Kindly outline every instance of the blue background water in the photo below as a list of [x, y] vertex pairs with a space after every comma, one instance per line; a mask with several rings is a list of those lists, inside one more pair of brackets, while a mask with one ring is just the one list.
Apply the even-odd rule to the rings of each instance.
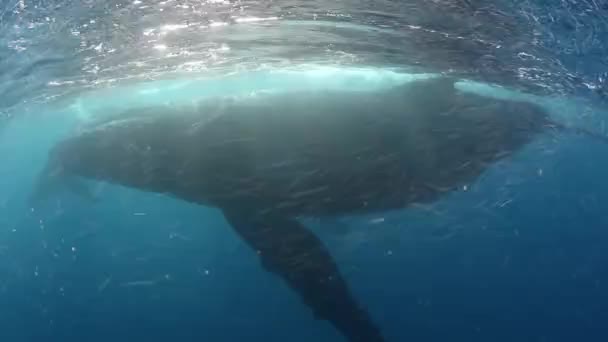
[[[170, 198], [109, 185], [96, 185], [100, 203], [91, 204], [69, 194], [60, 194], [45, 206], [32, 211], [24, 202], [53, 142], [78, 123], [140, 104], [187, 103], [209, 95], [243, 93], [259, 89], [320, 88], [370, 89], [408, 81], [412, 50], [396, 42], [406, 25], [423, 24], [432, 29], [451, 24], [434, 17], [407, 17], [408, 9], [424, 8], [421, 2], [377, 2], [375, 7], [358, 2], [265, 4], [252, 2], [164, 3], [3, 2], [2, 22], [2, 104], [4, 119], [0, 133], [0, 340], [4, 341], [342, 341], [342, 337], [325, 322], [317, 321], [281, 280], [263, 270], [252, 252], [237, 238], [217, 210], [187, 204]], [[582, 137], [567, 134], [541, 137], [516, 156], [491, 168], [478, 182], [430, 206], [372, 216], [307, 222], [330, 248], [359, 301], [367, 308], [389, 341], [606, 341], [608, 337], [608, 228], [607, 145]], [[453, 58], [440, 58], [455, 46], [428, 44], [416, 58], [439, 69], [450, 66], [479, 78], [534, 90], [538, 84], [549, 85], [555, 95], [535, 98], [561, 120], [600, 131], [606, 115], [601, 95], [605, 58], [605, 8], [600, 2], [513, 2], [500, 10], [537, 31], [535, 44], [521, 34], [522, 47], [506, 47], [545, 58], [538, 66], [556, 77], [535, 78], [527, 74], [517, 80], [469, 61], [475, 51], [456, 50]], [[201, 25], [213, 22], [225, 23], [228, 31], [192, 31], [162, 34], [163, 25], [191, 22], [194, 16]], [[497, 44], [510, 41], [503, 33], [479, 29], [465, 39], [483, 38]], [[281, 17], [271, 24], [243, 25], [235, 19]], [[498, 58], [506, 70], [532, 66], [518, 64], [506, 55]], [[517, 96], [511, 93], [475, 88], [495, 96]]]

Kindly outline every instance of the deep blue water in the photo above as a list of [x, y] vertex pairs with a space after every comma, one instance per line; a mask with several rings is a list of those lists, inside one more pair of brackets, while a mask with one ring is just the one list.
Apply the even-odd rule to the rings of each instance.
[[[63, 192], [40, 208], [30, 209], [25, 202], [54, 142], [80, 123], [138, 105], [188, 103], [208, 96], [249, 92], [261, 89], [372, 89], [406, 82], [412, 73], [453, 71], [468, 79], [511, 87], [514, 92], [468, 84], [476, 91], [500, 97], [530, 97], [546, 106], [557, 120], [603, 133], [606, 116], [604, 93], [608, 31], [604, 1], [440, 1], [434, 4], [420, 1], [253, 2], [241, 1], [94, 2], [1, 1], [0, 107], [0, 341], [219, 341], [344, 341], [327, 322], [317, 320], [280, 279], [262, 269], [255, 254], [232, 231], [219, 211], [166, 197], [106, 184], [95, 185], [100, 202], [93, 204]], [[564, 133], [558, 136], [543, 135], [514, 156], [491, 167], [476, 183], [429, 206], [378, 215], [309, 221], [308, 225], [326, 243], [357, 298], [378, 325], [388, 342], [404, 341], [589, 342], [608, 340], [608, 216], [607, 145], [584, 137]], [[436, 32], [451, 33], [455, 40]]]

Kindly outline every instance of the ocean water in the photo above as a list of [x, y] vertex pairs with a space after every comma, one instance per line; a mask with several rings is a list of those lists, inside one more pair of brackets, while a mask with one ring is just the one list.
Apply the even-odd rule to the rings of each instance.
[[[21, 342], [58, 341], [260, 341], [271, 342], [346, 341], [329, 323], [317, 319], [280, 278], [262, 269], [254, 252], [240, 240], [217, 209], [190, 204], [169, 197], [105, 183], [95, 183], [96, 204], [69, 193], [58, 193], [42, 206], [31, 208], [26, 201], [54, 143], [82, 124], [137, 106], [190, 104], [215, 95], [245, 95], [258, 91], [322, 89], [377, 90], [447, 71], [461, 78], [458, 88], [494, 97], [529, 100], [544, 106], [557, 121], [605, 134], [608, 7], [603, 1], [418, 1], [236, 1], [232, 0], [102, 1], [54, 1], [2, 0], [0, 10], [0, 341]], [[608, 145], [576, 134], [542, 135], [513, 156], [494, 165], [464, 191], [456, 191], [427, 206], [365, 216], [310, 220], [309, 227], [327, 245], [359, 303], [368, 311], [387, 341], [596, 342], [608, 340], [608, 180]]]

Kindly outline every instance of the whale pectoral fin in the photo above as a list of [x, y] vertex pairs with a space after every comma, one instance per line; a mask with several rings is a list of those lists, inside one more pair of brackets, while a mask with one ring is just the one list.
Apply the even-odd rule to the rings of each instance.
[[351, 294], [334, 261], [319, 238], [297, 221], [285, 217], [272, 214], [255, 215], [225, 209], [223, 212], [227, 220], [237, 232], [260, 257], [263, 265], [267, 270], [280, 276], [298, 294], [305, 304], [311, 308], [316, 318], [328, 321], [351, 342], [379, 342], [383, 341], [378, 328], [373, 324], [366, 311], [360, 308]]

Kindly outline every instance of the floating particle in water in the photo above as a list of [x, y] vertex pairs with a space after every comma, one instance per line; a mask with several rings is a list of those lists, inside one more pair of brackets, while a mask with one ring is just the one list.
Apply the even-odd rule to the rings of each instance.
[[509, 204], [514, 200], [510, 199], [507, 199], [509, 200], [506, 200], [500, 203], [498, 203], [498, 207], [502, 208]]
[[510, 255], [506, 255], [503, 260], [503, 267], [505, 267], [509, 265], [511, 260], [511, 256]]
[[379, 217], [381, 218], [376, 218], [369, 221], [372, 224], [377, 224], [382, 223], [386, 220], [385, 219], [384, 217]]
[[119, 285], [122, 287], [145, 287], [152, 286], [157, 284], [157, 281], [155, 280], [142, 280], [138, 281], [134, 281], [122, 283]]
[[110, 277], [105, 278], [104, 280], [98, 287], [98, 292], [100, 293], [104, 291], [110, 283], [112, 279], [111, 275]]
[[179, 239], [185, 241], [191, 241], [191, 238], [188, 237], [179, 233], [178, 233], [173, 232], [169, 234], [169, 238], [172, 239], [178, 238]]

